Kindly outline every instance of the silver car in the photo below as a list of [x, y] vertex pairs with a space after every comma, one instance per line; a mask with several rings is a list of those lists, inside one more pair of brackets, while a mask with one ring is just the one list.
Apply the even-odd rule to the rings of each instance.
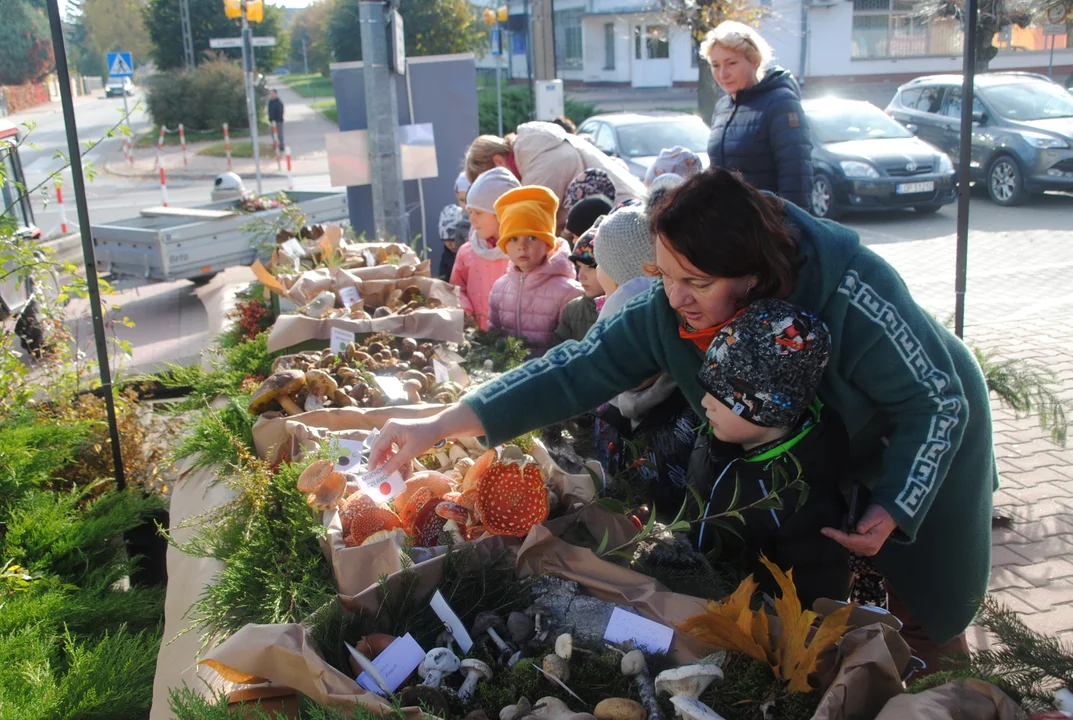
[[578, 128], [578, 133], [590, 136], [594, 145], [609, 156], [622, 159], [635, 177], [644, 180], [647, 171], [663, 149], [678, 146], [684, 146], [698, 155], [704, 168], [709, 166], [707, 147], [710, 131], [706, 123], [694, 115], [676, 112], [650, 112], [640, 113], [625, 112], [595, 115], [584, 121]]

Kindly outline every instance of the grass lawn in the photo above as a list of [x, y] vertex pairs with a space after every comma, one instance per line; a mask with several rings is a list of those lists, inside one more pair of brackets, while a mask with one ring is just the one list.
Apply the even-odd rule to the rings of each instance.
[[[252, 152], [253, 146], [252, 142], [248, 140], [234, 141], [231, 144], [231, 156], [234, 158], [252, 158], [253, 154]], [[225, 146], [224, 142], [218, 142], [198, 149], [196, 154], [213, 157], [226, 157]], [[268, 143], [260, 142], [260, 155], [263, 161], [266, 158], [274, 158], [274, 145], [270, 142]]]
[[338, 125], [338, 116], [336, 102], [335, 98], [330, 100], [319, 101], [311, 103], [311, 107], [319, 111], [328, 119]]
[[278, 78], [303, 97], [334, 97], [334, 91], [330, 77], [325, 77], [319, 74], [291, 74]]
[[[185, 131], [187, 144], [212, 140], [223, 140], [223, 132], [221, 128], [213, 131]], [[139, 149], [155, 147], [158, 140], [159, 126], [154, 126], [152, 130], [137, 137], [134, 142], [134, 147]], [[169, 132], [165, 134], [164, 147], [180, 147], [180, 140], [178, 132]], [[229, 133], [232, 140], [237, 138], [248, 137], [248, 128], [232, 128]], [[260, 123], [258, 127], [261, 134], [270, 136], [270, 126], [266, 123]]]

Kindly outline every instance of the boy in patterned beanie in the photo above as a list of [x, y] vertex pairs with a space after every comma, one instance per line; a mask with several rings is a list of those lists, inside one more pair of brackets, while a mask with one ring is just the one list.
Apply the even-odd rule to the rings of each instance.
[[[577, 278], [583, 289], [585, 294], [572, 300], [563, 308], [555, 335], [559, 341], [574, 340], [581, 341], [597, 320], [599, 312], [597, 299], [605, 295], [597, 277], [596, 262], [593, 250], [593, 244], [597, 227], [593, 227], [580, 236], [568, 258], [577, 269]], [[596, 222], [598, 227], [601, 217]]]
[[697, 545], [706, 551], [717, 547], [720, 558], [739, 553], [743, 570], [762, 580], [770, 574], [758, 571], [761, 552], [786, 571], [793, 569], [799, 596], [807, 608], [818, 598], [846, 599], [850, 580], [848, 551], [819, 532], [825, 527], [841, 527], [846, 509], [840, 486], [846, 475], [847, 434], [839, 419], [823, 406], [816, 394], [831, 351], [829, 330], [819, 318], [781, 299], [762, 299], [744, 308], [716, 333], [697, 378], [706, 393], [702, 401], [711, 431], [702, 453], [695, 453], [690, 480], [698, 485], [707, 502], [705, 516], [747, 507], [774, 493], [779, 499], [741, 512], [741, 519], [727, 518], [737, 537], [704, 523], [697, 530]]

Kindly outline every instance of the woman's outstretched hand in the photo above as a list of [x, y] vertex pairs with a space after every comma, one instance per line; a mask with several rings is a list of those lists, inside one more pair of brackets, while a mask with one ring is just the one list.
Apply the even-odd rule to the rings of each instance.
[[897, 523], [887, 510], [875, 504], [869, 506], [855, 528], [855, 533], [846, 533], [834, 528], [828, 527], [821, 530], [823, 535], [834, 540], [846, 548], [863, 556], [873, 556], [878, 553], [889, 536], [897, 528]]
[[406, 472], [414, 459], [432, 449], [435, 444], [448, 438], [484, 436], [484, 429], [476, 415], [468, 405], [460, 403], [449, 407], [436, 415], [420, 419], [392, 419], [385, 424], [370, 449], [369, 468], [374, 469], [382, 466], [385, 473], [389, 475], [396, 471]]

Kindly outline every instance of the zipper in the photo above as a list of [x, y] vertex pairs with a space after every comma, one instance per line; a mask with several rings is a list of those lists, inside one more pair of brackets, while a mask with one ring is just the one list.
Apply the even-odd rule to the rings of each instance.
[[720, 141], [720, 161], [722, 166], [726, 168], [725, 145], [725, 141], [728, 130], [736, 115], [737, 110], [740, 107], [736, 100], [732, 100], [734, 107], [730, 116], [728, 119], [723, 131]]
[[[781, 523], [776, 513], [774, 508], [770, 508], [770, 512], [777, 527], [781, 528]], [[764, 496], [768, 496], [768, 490], [765, 483], [764, 483], [763, 479], [758, 479], [758, 483]]]
[[[704, 510], [704, 517], [708, 516], [715, 491], [732, 466], [739, 460], [735, 458], [726, 466], [715, 481], [710, 492], [709, 498]], [[705, 530], [707, 522], [702, 523], [698, 534], [697, 543], [697, 549], [701, 550]]]
[[515, 337], [522, 338], [521, 317], [522, 293], [523, 295], [526, 273], [522, 272], [521, 274], [516, 306], [516, 330]]

